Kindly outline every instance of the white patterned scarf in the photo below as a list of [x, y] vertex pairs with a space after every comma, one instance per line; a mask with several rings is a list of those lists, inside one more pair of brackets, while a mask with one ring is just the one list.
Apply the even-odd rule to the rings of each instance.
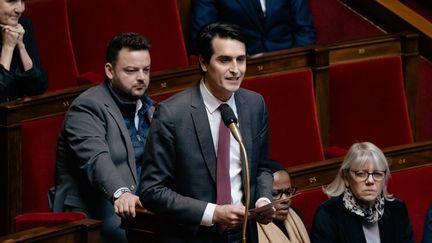
[[384, 207], [385, 199], [382, 194], [382, 193], [378, 196], [376, 201], [373, 207], [369, 207], [358, 201], [354, 196], [350, 188], [346, 187], [343, 196], [343, 203], [346, 209], [355, 214], [361, 216], [364, 221], [370, 223], [375, 223], [380, 220], [384, 212]]

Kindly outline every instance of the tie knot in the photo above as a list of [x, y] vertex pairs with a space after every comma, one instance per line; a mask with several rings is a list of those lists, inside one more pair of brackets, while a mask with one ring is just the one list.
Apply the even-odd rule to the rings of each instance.
[[223, 111], [225, 109], [229, 107], [229, 105], [225, 103], [222, 103], [218, 108], [219, 111]]

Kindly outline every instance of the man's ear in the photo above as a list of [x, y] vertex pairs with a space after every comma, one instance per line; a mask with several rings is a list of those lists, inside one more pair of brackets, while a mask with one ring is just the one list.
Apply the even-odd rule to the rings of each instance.
[[203, 55], [199, 55], [199, 63], [202, 70], [202, 71], [207, 72], [208, 63], [206, 63], [206, 62], [202, 56]]
[[105, 69], [105, 73], [106, 77], [110, 80], [112, 80], [114, 75], [113, 72], [114, 74], [114, 69], [111, 63], [106, 63], [104, 69]]

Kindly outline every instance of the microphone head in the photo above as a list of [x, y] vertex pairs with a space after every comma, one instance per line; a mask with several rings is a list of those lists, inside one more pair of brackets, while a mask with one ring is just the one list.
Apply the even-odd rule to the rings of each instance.
[[234, 113], [232, 109], [227, 105], [221, 111], [221, 117], [224, 123], [227, 127], [231, 124], [233, 123], [237, 123], [237, 118]]

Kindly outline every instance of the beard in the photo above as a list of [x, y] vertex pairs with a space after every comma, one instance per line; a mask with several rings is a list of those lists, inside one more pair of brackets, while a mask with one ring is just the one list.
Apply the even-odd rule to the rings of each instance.
[[129, 89], [127, 89], [123, 86], [119, 85], [116, 85], [116, 82], [112, 82], [111, 84], [113, 89], [118, 95], [122, 100], [134, 102], [140, 99], [146, 94], [146, 91], [145, 88], [143, 92], [136, 90], [137, 89], [133, 87]]

